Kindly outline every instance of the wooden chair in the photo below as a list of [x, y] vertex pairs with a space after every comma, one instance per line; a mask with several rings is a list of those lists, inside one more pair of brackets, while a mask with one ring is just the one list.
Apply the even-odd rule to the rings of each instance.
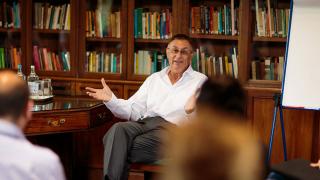
[[131, 164], [130, 171], [135, 172], [139, 172], [144, 174], [144, 178], [145, 180], [149, 180], [153, 179], [154, 175], [157, 174], [161, 174], [163, 171], [163, 167], [160, 163], [156, 162], [152, 164], [136, 163]]

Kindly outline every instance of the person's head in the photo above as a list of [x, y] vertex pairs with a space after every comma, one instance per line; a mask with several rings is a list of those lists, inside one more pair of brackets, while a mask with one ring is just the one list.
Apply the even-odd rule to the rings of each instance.
[[239, 81], [231, 77], [227, 76], [219, 76], [214, 78], [206, 80], [202, 86], [199, 96], [197, 100], [197, 108], [205, 108], [213, 110], [222, 112], [227, 114], [231, 114], [239, 116], [245, 117], [246, 111], [245, 107], [246, 101], [246, 94]]
[[174, 74], [179, 74], [181, 75], [190, 65], [192, 60], [193, 54], [192, 40], [187, 35], [183, 34], [177, 34], [173, 36], [168, 44], [166, 51], [170, 67], [170, 72]]
[[27, 122], [31, 117], [31, 113], [32, 101], [29, 101], [29, 91], [28, 87], [24, 81], [20, 78], [13, 72], [8, 70], [0, 70], [0, 119], [12, 122], [21, 128], [24, 128]]
[[212, 118], [212, 114], [206, 114], [206, 116], [197, 117], [191, 122], [173, 130], [169, 140], [167, 142], [165, 152], [168, 159], [163, 179], [168, 180], [209, 180], [213, 179], [222, 180], [236, 180], [240, 179], [251, 180], [255, 180], [262, 179], [263, 173], [263, 160], [261, 157], [261, 150], [256, 140], [243, 124], [239, 124], [234, 122], [228, 121], [217, 122], [213, 121], [207, 121], [201, 118]]

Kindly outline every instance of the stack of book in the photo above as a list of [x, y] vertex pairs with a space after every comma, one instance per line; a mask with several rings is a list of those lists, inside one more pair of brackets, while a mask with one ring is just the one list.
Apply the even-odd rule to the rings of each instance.
[[44, 3], [36, 2], [33, 7], [34, 8], [33, 13], [34, 11], [33, 20], [33, 28], [36, 29], [44, 29], [63, 30], [70, 30], [70, 4], [57, 5], [53, 5], [48, 3]]
[[100, 51], [87, 51], [86, 54], [86, 61], [85, 68], [87, 72], [109, 73], [122, 73], [122, 68], [121, 70], [122, 64], [122, 54], [111, 53]]
[[21, 16], [20, 3], [17, 1], [3, 1], [1, 2], [0, 3], [0, 27], [7, 28], [20, 28], [21, 24], [21, 19], [20, 14]]
[[19, 48], [11, 47], [9, 48], [0, 48], [0, 69], [5, 68], [13, 68], [17, 69], [18, 68], [18, 64], [21, 64], [21, 49]]
[[203, 46], [200, 46], [200, 48], [196, 49], [196, 52], [192, 60], [192, 65], [193, 69], [207, 75], [209, 77], [213, 77], [219, 75], [227, 75], [236, 78], [238, 78], [238, 60], [237, 51], [235, 47], [231, 48], [229, 54], [219, 56], [215, 56], [213, 52], [209, 53], [207, 49]]
[[151, 12], [147, 9], [142, 8], [138, 8], [134, 10], [134, 37], [136, 38], [151, 39], [167, 39], [171, 38], [172, 34], [172, 15], [169, 9], [165, 9], [160, 12]]
[[63, 51], [59, 53], [54, 52], [47, 48], [40, 48], [37, 46], [33, 46], [33, 54], [35, 69], [37, 70], [56, 71], [70, 71], [70, 53], [67, 51]]
[[144, 75], [148, 75], [161, 70], [169, 65], [168, 61], [164, 53], [163, 53], [156, 51], [142, 50], [140, 50], [134, 54], [134, 73], [137, 74]]
[[277, 8], [277, 5], [276, 0], [255, 0], [255, 9], [256, 31], [256, 35], [260, 37], [287, 37], [288, 33], [288, 28], [290, 13], [290, 9], [283, 9]]
[[122, 12], [118, 11], [111, 13], [107, 13], [109, 12], [104, 9], [98, 8], [98, 9], [90, 11], [86, 11], [86, 37], [100, 37], [98, 38], [107, 37], [120, 38], [121, 30], [121, 13]]
[[257, 58], [253, 61], [251, 63], [251, 78], [254, 80], [275, 80], [282, 81], [283, 77], [284, 57], [282, 56], [278, 56], [280, 57], [269, 57]]
[[210, 34], [233, 35], [239, 35], [239, 7], [235, 8], [234, 0], [231, 0], [231, 5], [226, 4], [222, 6], [207, 6], [203, 5], [199, 7], [191, 7], [190, 24], [190, 30], [192, 34]]

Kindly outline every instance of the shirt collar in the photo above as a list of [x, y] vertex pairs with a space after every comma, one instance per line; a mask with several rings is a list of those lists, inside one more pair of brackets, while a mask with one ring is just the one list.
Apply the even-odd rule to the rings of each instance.
[[[181, 78], [182, 78], [187, 75], [191, 75], [194, 71], [191, 66], [191, 65], [183, 72], [185, 73], [183, 73]], [[167, 66], [167, 67], [160, 71], [161, 76], [163, 76], [168, 75], [169, 71], [169, 66]]]
[[0, 135], [3, 135], [18, 139], [25, 139], [25, 137], [22, 131], [17, 126], [12, 123], [2, 119], [0, 119]]

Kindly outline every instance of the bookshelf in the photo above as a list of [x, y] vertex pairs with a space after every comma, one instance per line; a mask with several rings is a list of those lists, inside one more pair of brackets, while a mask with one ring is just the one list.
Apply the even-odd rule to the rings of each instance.
[[[151, 60], [157, 59], [158, 54], [164, 55], [158, 59], [165, 59], [165, 49], [171, 35], [178, 33], [189, 34], [196, 42], [195, 47], [207, 45], [212, 48], [212, 52], [216, 57], [228, 55], [231, 60], [230, 49], [235, 48], [236, 52], [238, 69], [238, 77], [245, 85], [261, 87], [277, 84], [275, 88], [280, 88], [279, 83], [273, 83], [277, 79], [269, 80], [262, 78], [252, 78], [252, 63], [258, 60], [262, 62], [269, 57], [283, 57], [285, 52], [286, 36], [276, 36], [269, 33], [268, 24], [263, 25], [265, 33], [261, 35], [257, 23], [256, 0], [245, 1], [241, 0], [218, 0], [214, 1], [204, 0], [172, 0], [158, 1], [136, 0], [106, 1], [96, 0], [92, 1], [86, 0], [64, 0], [60, 1], [44, 0], [30, 0], [24, 1], [18, 0], [11, 2], [2, 0], [1, 7], [6, 2], [6, 6], [12, 6], [16, 3], [20, 8], [21, 22], [19, 27], [10, 26], [10, 28], [0, 27], [0, 36], [5, 40], [0, 43], [2, 47], [18, 47], [21, 55], [21, 61], [24, 73], [28, 76], [30, 64], [35, 64], [34, 48], [36, 45], [39, 58], [43, 55], [43, 48], [52, 55], [51, 61], [60, 60], [62, 68], [56, 68], [54, 62], [52, 67], [46, 67], [44, 62], [36, 71], [40, 76], [49, 77], [57, 81], [67, 81], [71, 78], [74, 83], [90, 80], [99, 83], [99, 79], [103, 77], [108, 80], [126, 82], [142, 82], [151, 72], [137, 72], [135, 57], [139, 55], [139, 50], [146, 54], [150, 54]], [[268, 2], [275, 13], [281, 13], [282, 8], [285, 16], [290, 4], [289, 0], [258, 0], [258, 14], [265, 14], [264, 24], [268, 17]], [[141, 14], [150, 21], [154, 17], [155, 27], [143, 26], [143, 18], [139, 22], [136, 14], [139, 9]], [[215, 29], [219, 26], [213, 22], [219, 16], [222, 12], [223, 30], [228, 26], [228, 31]], [[70, 69], [63, 67], [63, 58], [53, 58], [61, 55], [61, 53], [68, 54]], [[138, 21], [144, 29], [145, 36], [137, 34]], [[107, 63], [106, 56], [112, 59], [111, 54], [116, 59], [112, 71], [111, 62]], [[49, 9], [53, 11], [51, 26], [48, 27]], [[69, 27], [65, 26], [68, 7], [69, 7]], [[55, 12], [51, 9], [58, 9], [63, 20], [59, 16], [55, 18]], [[165, 15], [169, 23], [164, 23], [160, 21]], [[207, 21], [202, 19], [208, 13]], [[195, 24], [196, 20], [200, 19], [200, 24]], [[93, 67], [93, 60], [98, 66]], [[195, 16], [195, 11], [201, 13]], [[206, 22], [208, 26], [206, 30]]]
[[201, 1], [189, 0], [187, 6], [188, 10], [186, 14], [189, 20], [185, 27], [188, 31], [190, 37], [194, 39], [195, 43], [195, 56], [193, 60], [193, 68], [211, 77], [222, 74], [227, 74], [231, 76], [239, 78], [239, 72], [238, 68], [239, 60], [238, 51], [240, 32], [239, 34], [240, 22], [240, 15], [239, 11], [241, 2], [237, 0], [227, 1], [222, 0], [214, 1]]
[[1, 27], [0, 29], [0, 33], [9, 33], [7, 34], [12, 33], [21, 33], [21, 29], [20, 28], [16, 28], [10, 29]]
[[80, 0], [80, 15], [78, 18], [80, 28], [78, 33], [79, 37], [79, 77], [84, 78], [100, 79], [102, 76], [106, 79], [118, 80], [122, 80], [126, 78], [127, 40], [127, 25], [125, 21], [127, 17], [127, 0], [113, 1], [103, 1], [97, 0], [93, 1], [87, 0]]
[[[177, 26], [176, 20], [173, 16], [177, 8], [176, 9], [177, 2], [174, 0], [156, 1], [138, 0], [128, 1], [128, 14], [134, 16], [128, 16], [128, 59], [127, 80], [136, 80], [140, 81], [145, 79], [149, 73], [165, 68], [165, 50], [169, 39], [176, 31], [174, 27]], [[162, 61], [161, 65], [153, 65], [159, 61]], [[145, 71], [143, 67], [148, 67]]]
[[36, 72], [39, 76], [56, 77], [75, 77], [77, 72], [77, 61], [76, 63], [77, 55], [77, 45], [75, 41], [77, 32], [76, 23], [77, 11], [76, 13], [77, 4], [75, 0], [51, 1], [29, 0], [31, 1], [26, 1], [26, 52], [27, 56], [26, 61], [26, 74], [28, 75], [30, 71], [29, 68], [33, 63], [35, 66]]
[[281, 81], [283, 77], [283, 71], [282, 69], [284, 62], [286, 43], [288, 32], [288, 26], [290, 2], [289, 1], [281, 0], [277, 1], [273, 0], [266, 0], [260, 1], [254, 0], [252, 1], [251, 10], [253, 11], [252, 22], [253, 35], [251, 59], [250, 74], [249, 83], [258, 86], [262, 87], [266, 85], [275, 85], [275, 87], [281, 87]]
[[211, 35], [202, 35], [194, 34], [190, 34], [190, 37], [194, 39], [205, 39], [218, 40], [233, 41], [238, 41], [238, 36], [234, 36], [218, 35], [215, 34]]
[[277, 42], [282, 43], [280, 42], [285, 43], [286, 43], [287, 39], [286, 38], [276, 37], [255, 37], [257, 36], [253, 37], [253, 41], [256, 42]]
[[0, 68], [8, 68], [17, 69], [17, 65], [20, 64], [24, 65], [25, 61], [24, 62], [25, 54], [25, 45], [24, 47], [25, 39], [24, 32], [26, 31], [22, 28], [25, 24], [25, 17], [21, 16], [24, 12], [23, 6], [25, 5], [25, 2], [17, 0], [13, 1], [0, 1], [0, 36], [1, 40], [0, 45]]

